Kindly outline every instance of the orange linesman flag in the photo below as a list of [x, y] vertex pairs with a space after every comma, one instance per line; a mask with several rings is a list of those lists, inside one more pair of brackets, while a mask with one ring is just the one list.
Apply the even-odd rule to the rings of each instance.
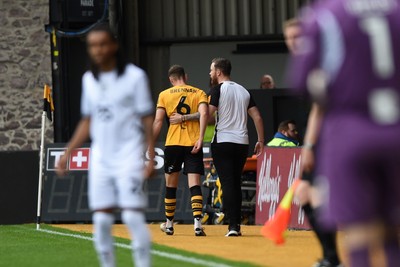
[[289, 224], [291, 212], [291, 205], [294, 195], [294, 193], [300, 181], [298, 179], [293, 182], [292, 186], [288, 189], [279, 205], [275, 214], [272, 218], [265, 223], [261, 230], [261, 234], [265, 237], [273, 241], [276, 245], [280, 245], [284, 243], [284, 234]]
[[44, 89], [44, 93], [43, 98], [44, 102], [43, 109], [47, 114], [47, 118], [51, 121], [52, 121], [52, 113], [54, 110], [54, 105], [51, 92], [51, 88], [46, 84], [45, 83]]

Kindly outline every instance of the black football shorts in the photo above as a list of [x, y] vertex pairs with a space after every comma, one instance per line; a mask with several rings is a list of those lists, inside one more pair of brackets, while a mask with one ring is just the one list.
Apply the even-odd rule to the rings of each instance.
[[176, 172], [182, 171], [182, 163], [183, 165], [183, 173], [187, 175], [191, 173], [197, 174], [204, 175], [203, 153], [202, 148], [198, 153], [194, 154], [191, 153], [193, 146], [166, 146], [164, 152], [165, 156], [164, 157], [165, 161], [164, 166], [165, 173], [170, 174]]

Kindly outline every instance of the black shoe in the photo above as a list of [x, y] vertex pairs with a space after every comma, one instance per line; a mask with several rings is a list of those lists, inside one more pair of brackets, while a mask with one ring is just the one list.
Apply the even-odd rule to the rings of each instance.
[[206, 236], [206, 232], [205, 234], [204, 229], [200, 228], [196, 228], [195, 231], [195, 236]]

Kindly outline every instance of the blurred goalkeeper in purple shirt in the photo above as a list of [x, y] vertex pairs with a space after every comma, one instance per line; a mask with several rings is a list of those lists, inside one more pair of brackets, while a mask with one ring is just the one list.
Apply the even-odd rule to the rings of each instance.
[[[309, 148], [319, 142], [317, 173], [327, 178], [319, 180], [326, 183], [319, 192], [326, 192], [326, 200], [316, 196], [316, 200], [323, 200], [325, 220], [339, 226], [345, 231], [351, 266], [360, 267], [372, 267], [371, 256], [377, 250], [384, 251], [385, 259], [376, 266], [400, 267], [400, 251], [398, 239], [400, 218], [400, 0], [329, 0], [321, 1], [305, 11], [302, 21], [302, 34], [299, 50], [293, 59], [291, 66], [291, 79], [293, 87], [312, 96], [315, 103], [313, 107], [314, 118], [309, 124], [306, 141]], [[310, 149], [302, 155], [304, 169], [313, 167], [314, 152]]]

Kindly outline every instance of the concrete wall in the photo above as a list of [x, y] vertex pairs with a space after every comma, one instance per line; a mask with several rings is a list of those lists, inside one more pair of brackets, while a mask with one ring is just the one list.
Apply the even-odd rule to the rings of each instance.
[[[0, 0], [0, 150], [38, 150], [40, 141], [40, 135], [43, 88], [44, 83], [51, 84], [51, 70], [49, 36], [44, 30], [44, 26], [48, 21], [48, 0]], [[52, 127], [49, 122], [46, 132], [46, 142], [52, 141]]]

